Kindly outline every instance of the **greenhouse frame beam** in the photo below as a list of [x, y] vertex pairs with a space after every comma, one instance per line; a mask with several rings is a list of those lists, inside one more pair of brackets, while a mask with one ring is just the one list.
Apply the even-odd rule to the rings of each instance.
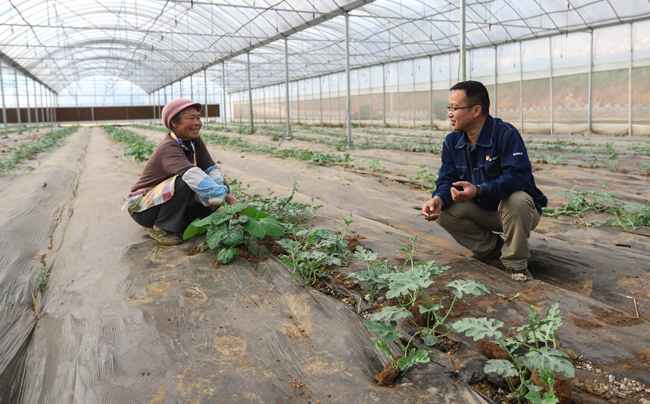
[[253, 114], [253, 107], [252, 92], [251, 85], [250, 62], [250, 52], [248, 52], [247, 55], [247, 74], [249, 102], [249, 112], [250, 134], [254, 133]]
[[351, 127], [351, 99], [350, 86], [350, 60], [349, 37], [349, 15], [346, 11], [345, 16], [345, 49], [346, 71], [346, 100], [347, 120], [346, 118], [347, 133], [348, 147], [351, 147], [352, 142]]
[[291, 35], [319, 25], [324, 22], [328, 21], [345, 14], [352, 10], [359, 8], [367, 4], [374, 2], [374, 0], [357, 0], [328, 13], [323, 14], [311, 20], [285, 31], [279, 33], [249, 46], [245, 47], [222, 58], [217, 59], [213, 62], [205, 65], [176, 80], [177, 81], [223, 62], [244, 54], [249, 52], [255, 49], [263, 47], [271, 43], [287, 38]]
[[44, 86], [48, 89], [56, 93], [52, 88], [45, 84], [31, 73], [25, 69], [19, 64], [10, 57], [0, 51], [0, 59], [4, 61], [8, 66], [20, 72], [25, 76], [35, 81]]
[[633, 23], [630, 23], [630, 41], [629, 64], [629, 112], [628, 119], [629, 121], [628, 136], [633, 136], [633, 120], [632, 122], [633, 114], [633, 99], [632, 95], [633, 91], [633, 56], [634, 40], [633, 35], [634, 27]]
[[16, 109], [18, 125], [18, 133], [21, 134], [22, 132], [21, 112], [20, 103], [20, 98], [18, 92], [18, 71], [14, 69], [14, 79], [15, 85]]
[[590, 58], [589, 63], [588, 86], [588, 131], [591, 132], [593, 131], [592, 126], [592, 98], [593, 76], [593, 66], [594, 44], [594, 34], [592, 29], [590, 39]]
[[4, 89], [4, 82], [2, 70], [2, 63], [0, 60], [0, 96], [2, 99], [2, 114], [4, 126], [4, 137], [2, 138], [8, 138], [8, 128], [6, 110], [5, 94]]
[[290, 110], [290, 100], [289, 77], [289, 67], [288, 44], [288, 37], [285, 37], [285, 97], [286, 103], [285, 101], [286, 113], [286, 132], [287, 138], [291, 138]]

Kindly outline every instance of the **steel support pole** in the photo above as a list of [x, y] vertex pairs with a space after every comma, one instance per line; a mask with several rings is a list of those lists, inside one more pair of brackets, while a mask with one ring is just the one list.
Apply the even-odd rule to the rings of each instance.
[[498, 111], [497, 107], [498, 103], [498, 48], [495, 44], [495, 53], [494, 74], [494, 116], [497, 117], [498, 115]]
[[17, 113], [18, 128], [19, 132], [17, 133], [22, 133], [21, 111], [19, 97], [17, 74], [17, 70], [15, 68], [14, 72], [15, 92], [17, 107], [16, 109]]
[[413, 118], [413, 127], [415, 130], [416, 126], [416, 114], [415, 109], [416, 111], [415, 104], [416, 96], [415, 92], [416, 78], [416, 61], [414, 58], [412, 62], [413, 64], [412, 73], [413, 79], [412, 100], [412, 106], [413, 112], [412, 110]]
[[52, 93], [53, 103], [53, 113], [54, 123], [56, 124], [58, 123], [57, 114], [56, 108], [58, 107], [58, 96], [54, 93]]
[[633, 127], [632, 123], [633, 115], [633, 99], [632, 95], [633, 85], [633, 41], [633, 25], [634, 24], [630, 23], [630, 43], [629, 66], [629, 107], [628, 120], [629, 124], [628, 131], [629, 136], [633, 136]]
[[368, 67], [368, 81], [369, 85], [368, 89], [369, 95], [369, 103], [370, 117], [369, 115], [370, 121], [370, 127], [374, 126], [373, 125], [373, 117], [374, 109], [373, 111], [372, 92], [372, 66]]
[[554, 133], [554, 114], [553, 91], [553, 56], [552, 41], [552, 37], [549, 37], [549, 61], [550, 67], [549, 65], [550, 96], [550, 115], [551, 135], [555, 134]]
[[383, 124], [385, 128], [387, 126], [386, 121], [386, 81], [385, 64], [382, 64], [382, 81], [383, 101]]
[[429, 113], [430, 121], [429, 123], [432, 128], [433, 126], [433, 115], [432, 117], [433, 111], [433, 67], [432, 56], [429, 56], [429, 70], [430, 74], [429, 85]]
[[320, 124], [322, 127], [323, 123], [323, 104], [322, 100], [323, 96], [322, 89], [322, 82], [323, 78], [321, 75], [319, 78], [319, 94], [320, 100], [319, 98], [320, 117]]
[[222, 90], [223, 108], [223, 112], [222, 110], [223, 116], [222, 121], [224, 126], [224, 130], [228, 129], [227, 128], [227, 111], [229, 111], [229, 109], [227, 109], [226, 90], [226, 76], [225, 61], [223, 61], [222, 64]]
[[7, 120], [6, 107], [4, 87], [4, 79], [2, 69], [2, 61], [0, 61], [0, 95], [2, 99], [2, 114], [4, 126], [4, 138], [8, 138], [8, 127]]
[[358, 77], [357, 85], [358, 83], [357, 89], [358, 119], [358, 125], [360, 128], [361, 124], [361, 99], [360, 86], [361, 76], [360, 74], [361, 68], [357, 69], [357, 79]]
[[254, 133], [253, 116], [253, 110], [252, 89], [251, 85], [250, 62], [250, 52], [247, 52], [247, 77], [248, 87], [249, 109], [250, 134]]
[[285, 37], [285, 78], [286, 92], [285, 97], [286, 103], [285, 101], [286, 107], [286, 133], [288, 139], [292, 137], [291, 133], [290, 114], [290, 99], [289, 76], [289, 68], [288, 37]]
[[349, 37], [349, 14], [347, 11], [345, 14], [345, 49], [346, 71], [346, 108], [347, 120], [346, 118], [348, 147], [350, 147], [352, 143], [351, 130], [351, 109], [350, 76], [350, 60]]
[[399, 62], [395, 62], [396, 68], [396, 110], [397, 128], [401, 127], [400, 126], [400, 83]]
[[27, 102], [27, 114], [29, 130], [33, 129], [32, 128], [31, 116], [31, 112], [30, 109], [31, 109], [29, 97], [29, 90], [28, 81], [26, 76], [24, 76], [25, 84], [25, 90]]
[[521, 133], [523, 134], [524, 130], [523, 103], [523, 57], [522, 59], [523, 53], [523, 49], [522, 42], [519, 42], [519, 50], [520, 78], [519, 82], [520, 96], [520, 117]]
[[300, 89], [299, 89], [301, 81], [297, 79], [296, 83], [296, 87], [297, 107], [297, 123], [300, 124]]
[[38, 94], [36, 88], [36, 81], [33, 80], [33, 84], [35, 103], [35, 113], [36, 129], [37, 133], [39, 130], [39, 120], [38, 101]]
[[460, 61], [459, 59], [461, 70], [461, 81], [466, 81], [466, 54], [465, 56], [466, 48], [466, 39], [465, 41], [466, 33], [466, 26], [465, 22], [466, 18], [466, 9], [465, 0], [460, 0], [460, 54], [459, 52]]
[[46, 90], [45, 99], [45, 110], [46, 114], [45, 121], [49, 124], [47, 125], [51, 125], [52, 121], [51, 116], [51, 111], [50, 100], [49, 91]]
[[41, 116], [44, 127], [46, 126], [46, 115], [45, 111], [46, 105], [46, 101], [43, 95], [43, 86], [39, 85], [40, 92], [41, 108]]
[[592, 101], [593, 75], [593, 65], [594, 43], [594, 36], [593, 30], [589, 33], [591, 34], [590, 41], [590, 59], [589, 66], [588, 89], [588, 131], [593, 133], [592, 120], [592, 113], [593, 105]]

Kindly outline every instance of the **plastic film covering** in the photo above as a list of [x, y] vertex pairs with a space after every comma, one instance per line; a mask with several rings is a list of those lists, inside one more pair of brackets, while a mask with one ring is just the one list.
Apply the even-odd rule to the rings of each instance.
[[[457, 403], [483, 403], [487, 401], [465, 383], [450, 376], [448, 369], [435, 362], [417, 368], [393, 389], [377, 387], [372, 377], [384, 365], [370, 349], [372, 337], [359, 316], [342, 302], [309, 288], [294, 286], [285, 267], [274, 257], [264, 258], [255, 265], [241, 259], [215, 270], [212, 265], [216, 255], [209, 252], [187, 256], [188, 245], [166, 247], [157, 245], [120, 210], [123, 195], [142, 169], [121, 156], [123, 152], [98, 128], [85, 128], [70, 137], [68, 144], [43, 159], [43, 164], [30, 176], [2, 177], [2, 202], [23, 200], [2, 212], [2, 320], [0, 332], [1, 402], [36, 403], [217, 402], [232, 403], [325, 402], [357, 403], [386, 402], [414, 403], [423, 401]], [[51, 271], [43, 295], [37, 292], [33, 279], [39, 265]], [[35, 293], [40, 319], [37, 323], [31, 292]]]

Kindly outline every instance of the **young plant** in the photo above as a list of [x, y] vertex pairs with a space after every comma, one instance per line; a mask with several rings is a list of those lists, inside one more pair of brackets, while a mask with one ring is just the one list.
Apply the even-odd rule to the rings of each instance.
[[141, 162], [147, 161], [157, 146], [158, 143], [147, 140], [145, 136], [140, 135], [132, 131], [122, 128], [111, 126], [102, 126], [103, 129], [112, 136], [113, 140], [123, 144], [126, 149], [125, 156], [132, 156], [137, 160]]
[[36, 275], [36, 281], [37, 287], [40, 292], [42, 292], [47, 285], [47, 281], [48, 273], [45, 267], [41, 267], [38, 271]]
[[[411, 348], [412, 341], [417, 337], [421, 337], [426, 345], [431, 346], [451, 331], [441, 335], [436, 333], [436, 329], [443, 326], [447, 326], [447, 320], [457, 300], [461, 298], [466, 294], [481, 295], [490, 293], [489, 289], [479, 282], [459, 280], [450, 283], [446, 286], [452, 289], [453, 298], [443, 315], [445, 308], [443, 304], [449, 297], [444, 296], [436, 300], [428, 296], [425, 290], [434, 283], [432, 277], [445, 271], [450, 267], [444, 266], [440, 267], [436, 265], [434, 261], [423, 261], [415, 262], [413, 258], [417, 237], [411, 237], [412, 248], [404, 248], [399, 250], [408, 252], [409, 257], [405, 263], [411, 263], [410, 269], [399, 268], [378, 274], [376, 278], [384, 283], [375, 283], [376, 288], [385, 284], [388, 289], [385, 299], [394, 299], [398, 302], [399, 306], [384, 307], [381, 312], [374, 313], [365, 323], [371, 330], [377, 333], [386, 340], [373, 339], [375, 345], [374, 350], [394, 363], [394, 366], [402, 371], [406, 371], [414, 364], [421, 360], [428, 361], [427, 351]], [[396, 320], [404, 318], [417, 328], [406, 343], [402, 342], [402, 334], [396, 330], [397, 325]], [[387, 342], [396, 340], [403, 351], [403, 358], [397, 361], [390, 357]], [[426, 326], [421, 326], [413, 318], [412, 309], [421, 295], [424, 304], [418, 305], [418, 312], [426, 317]], [[359, 255], [367, 261], [375, 258], [369, 254]], [[373, 277], [374, 273], [361, 276], [366, 279]]]
[[54, 149], [62, 145], [65, 138], [78, 130], [78, 127], [69, 127], [64, 129], [53, 130], [44, 134], [34, 142], [25, 143], [18, 147], [10, 150], [0, 158], [0, 176], [10, 171], [16, 170], [18, 164], [23, 161], [40, 152]]
[[602, 191], [577, 191], [571, 190], [558, 193], [569, 200], [566, 204], [555, 210], [546, 208], [543, 209], [543, 214], [547, 216], [563, 215], [576, 216], [580, 216], [585, 212], [591, 210], [597, 213], [605, 213], [617, 210], [617, 199], [613, 192], [609, 191], [605, 191], [607, 183], [604, 183]]
[[420, 164], [414, 176], [410, 178], [411, 181], [415, 181], [420, 182], [419, 188], [429, 192], [435, 191], [437, 178], [440, 170], [434, 171], [423, 164]]
[[[325, 229], [318, 227], [307, 229], [293, 229], [293, 239], [289, 238], [282, 239], [277, 243], [289, 253], [282, 258], [283, 262], [292, 267], [292, 280], [299, 285], [315, 285], [319, 277], [323, 276], [325, 267], [332, 265], [339, 266], [346, 265], [349, 256], [348, 243], [345, 236], [352, 221], [350, 215], [350, 220], [344, 219], [346, 229], [339, 235], [330, 232]], [[301, 283], [297, 278], [298, 273], [303, 278]]]
[[376, 172], [385, 172], [387, 165], [387, 163], [382, 162], [376, 159], [370, 159], [369, 162], [369, 171]]
[[650, 229], [650, 201], [647, 206], [640, 204], [628, 204], [624, 205], [619, 209], [614, 212], [614, 219], [607, 220], [603, 226], [621, 227], [624, 229], [633, 231], [639, 228], [643, 228]]
[[[558, 349], [555, 333], [562, 324], [558, 301], [549, 307], [545, 314], [543, 320], [533, 306], [528, 305], [530, 313], [527, 324], [520, 327], [513, 327], [509, 330], [516, 333], [513, 337], [505, 338], [499, 329], [504, 326], [503, 322], [494, 319], [480, 318], [465, 318], [449, 325], [452, 330], [466, 335], [478, 341], [484, 338], [492, 339], [495, 344], [505, 349], [511, 360], [495, 359], [488, 360], [484, 368], [484, 372], [493, 372], [504, 378], [515, 398], [520, 402], [525, 398], [536, 404], [558, 403], [553, 388], [553, 384], [555, 380], [555, 373], [561, 373], [566, 377], [574, 377], [574, 369], [566, 353]], [[532, 377], [537, 373], [545, 385], [550, 387], [550, 391], [541, 396], [541, 386], [536, 386], [532, 381]], [[517, 376], [520, 382], [517, 386], [514, 381]]]
[[[428, 363], [430, 359], [426, 350], [414, 348], [409, 348], [415, 335], [411, 337], [407, 343], [402, 342], [403, 336], [401, 332], [397, 330], [397, 320], [401, 318], [412, 318], [413, 314], [400, 307], [396, 308], [391, 306], [385, 308], [380, 312], [373, 314], [370, 320], [365, 321], [364, 324], [372, 331], [378, 334], [381, 338], [371, 337], [374, 343], [373, 350], [378, 354], [389, 360], [395, 369], [399, 369], [402, 372], [406, 372], [413, 366], [418, 363]], [[397, 342], [402, 352], [401, 357], [396, 360], [391, 354], [388, 342]]]
[[183, 239], [186, 240], [198, 234], [206, 233], [206, 242], [211, 249], [219, 248], [218, 261], [222, 264], [228, 264], [238, 256], [239, 252], [236, 247], [243, 244], [247, 250], [253, 254], [258, 253], [251, 245], [252, 236], [261, 238], [265, 236], [280, 237], [284, 234], [284, 230], [278, 223], [276, 218], [265, 212], [260, 211], [243, 203], [225, 206], [214, 212], [208, 217], [196, 220], [190, 224], [183, 234]]
[[358, 261], [365, 263], [367, 270], [355, 272], [350, 274], [352, 281], [357, 284], [365, 282], [368, 285], [366, 289], [367, 294], [365, 299], [374, 302], [380, 290], [388, 286], [388, 284], [381, 276], [390, 272], [391, 268], [384, 260], [375, 266], [374, 262], [378, 255], [375, 253], [367, 250], [361, 246], [357, 246], [355, 250], [354, 254]]

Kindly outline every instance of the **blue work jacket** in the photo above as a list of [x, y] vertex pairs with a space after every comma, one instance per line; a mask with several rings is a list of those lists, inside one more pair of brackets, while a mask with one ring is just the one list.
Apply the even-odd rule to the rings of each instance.
[[432, 197], [439, 196], [443, 202], [443, 210], [453, 203], [450, 190], [453, 182], [467, 181], [481, 188], [481, 195], [472, 201], [486, 210], [497, 210], [500, 201], [507, 198], [516, 191], [523, 190], [533, 198], [537, 209], [541, 214], [541, 208], [547, 205], [547, 199], [535, 184], [532, 169], [524, 142], [517, 129], [508, 123], [488, 115], [477, 141], [471, 146], [466, 132], [454, 131], [447, 135], [443, 144], [441, 168]]

